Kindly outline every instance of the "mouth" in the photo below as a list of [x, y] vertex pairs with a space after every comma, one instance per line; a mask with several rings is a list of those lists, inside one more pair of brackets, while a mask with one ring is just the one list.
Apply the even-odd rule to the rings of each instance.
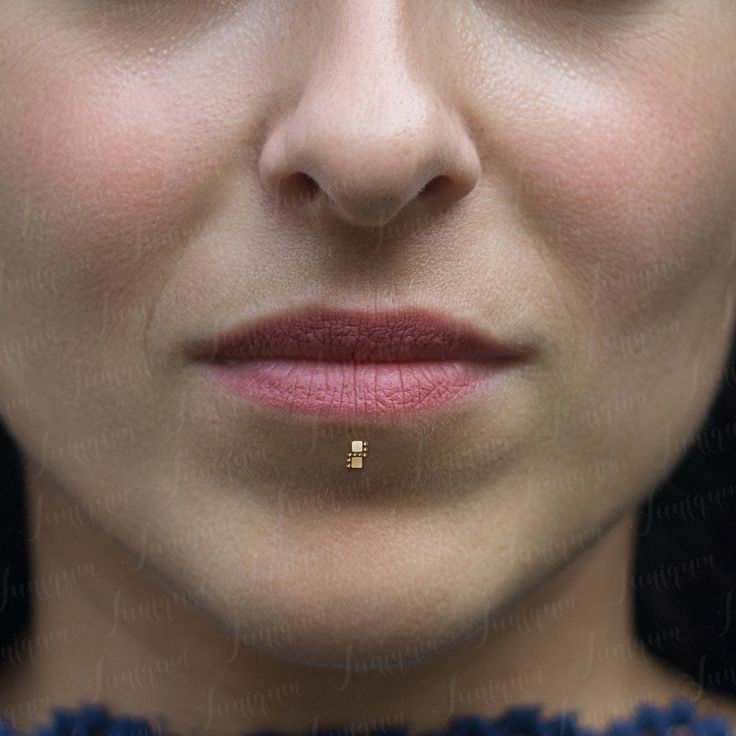
[[524, 362], [528, 353], [522, 346], [503, 341], [465, 322], [421, 308], [383, 311], [343, 310], [316, 305], [251, 322], [198, 344], [190, 352], [198, 367], [212, 380], [236, 398], [286, 412], [334, 418], [365, 418], [369, 416], [394, 416], [428, 411], [457, 402], [478, 390], [490, 390], [511, 368]]

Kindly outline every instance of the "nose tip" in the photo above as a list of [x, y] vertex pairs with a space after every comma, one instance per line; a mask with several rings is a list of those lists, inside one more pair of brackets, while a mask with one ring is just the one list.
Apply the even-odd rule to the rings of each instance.
[[[380, 226], [390, 221], [413, 203], [421, 201], [428, 207], [447, 206], [464, 197], [476, 186], [480, 173], [480, 161], [475, 147], [459, 116], [431, 95], [414, 89], [409, 95], [404, 88], [392, 104], [362, 98], [362, 104], [355, 104], [355, 93], [336, 104], [329, 104], [329, 98], [316, 93], [303, 98], [293, 111], [282, 118], [266, 139], [259, 159], [259, 174], [262, 184], [282, 205], [295, 206], [321, 198], [337, 217], [353, 225]], [[368, 106], [374, 113], [365, 114]]]

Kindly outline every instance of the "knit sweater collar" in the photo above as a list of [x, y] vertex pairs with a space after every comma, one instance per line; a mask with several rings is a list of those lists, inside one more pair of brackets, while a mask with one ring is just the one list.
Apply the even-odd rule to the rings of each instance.
[[[562, 711], [552, 717], [544, 719], [540, 717], [541, 705], [510, 706], [500, 717], [492, 718], [471, 715], [457, 716], [443, 729], [423, 732], [417, 736], [734, 736], [730, 722], [726, 717], [718, 715], [699, 716], [694, 701], [676, 697], [666, 706], [657, 706], [644, 700], [631, 714], [611, 721], [605, 729], [597, 731], [578, 724], [578, 714], [574, 711]], [[49, 724], [37, 725], [31, 735], [14, 730], [5, 718], [0, 717], [0, 736], [174, 736], [165, 726], [165, 716], [155, 723], [148, 719], [131, 715], [113, 714], [105, 705], [83, 702], [76, 708], [57, 707], [52, 710]], [[371, 736], [412, 736], [413, 732], [406, 726], [379, 728], [371, 732]], [[303, 736], [345, 736], [352, 733], [351, 728], [304, 731]], [[279, 731], [242, 731], [236, 736], [280, 736]]]

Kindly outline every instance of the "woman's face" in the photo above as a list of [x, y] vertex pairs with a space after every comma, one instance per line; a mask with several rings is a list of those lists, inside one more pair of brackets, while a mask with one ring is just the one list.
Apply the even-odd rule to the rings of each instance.
[[[291, 636], [261, 645], [286, 659], [333, 664], [394, 648], [459, 640], [588, 545], [655, 486], [681, 456], [715, 393], [733, 333], [736, 258], [736, 7], [731, 0], [318, 0], [141, 0], [5, 0], [0, 9], [0, 395], [3, 419], [38, 472], [92, 512], [98, 524], [178, 589], [197, 590], [202, 612], [244, 631], [286, 625]], [[335, 308], [420, 307], [453, 317], [527, 348], [525, 365], [457, 402], [406, 414], [374, 414], [359, 402], [349, 418], [280, 409], [221, 390], [193, 359], [188, 346], [236, 326], [313, 303]], [[370, 448], [361, 471], [344, 466], [353, 439], [366, 439]]]

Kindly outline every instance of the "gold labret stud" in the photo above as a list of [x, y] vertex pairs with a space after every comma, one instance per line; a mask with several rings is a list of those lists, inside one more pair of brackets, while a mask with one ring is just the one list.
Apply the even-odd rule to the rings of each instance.
[[351, 443], [351, 449], [348, 453], [346, 461], [346, 466], [351, 469], [356, 468], [363, 468], [363, 458], [367, 456], [367, 441], [363, 440], [353, 440]]

